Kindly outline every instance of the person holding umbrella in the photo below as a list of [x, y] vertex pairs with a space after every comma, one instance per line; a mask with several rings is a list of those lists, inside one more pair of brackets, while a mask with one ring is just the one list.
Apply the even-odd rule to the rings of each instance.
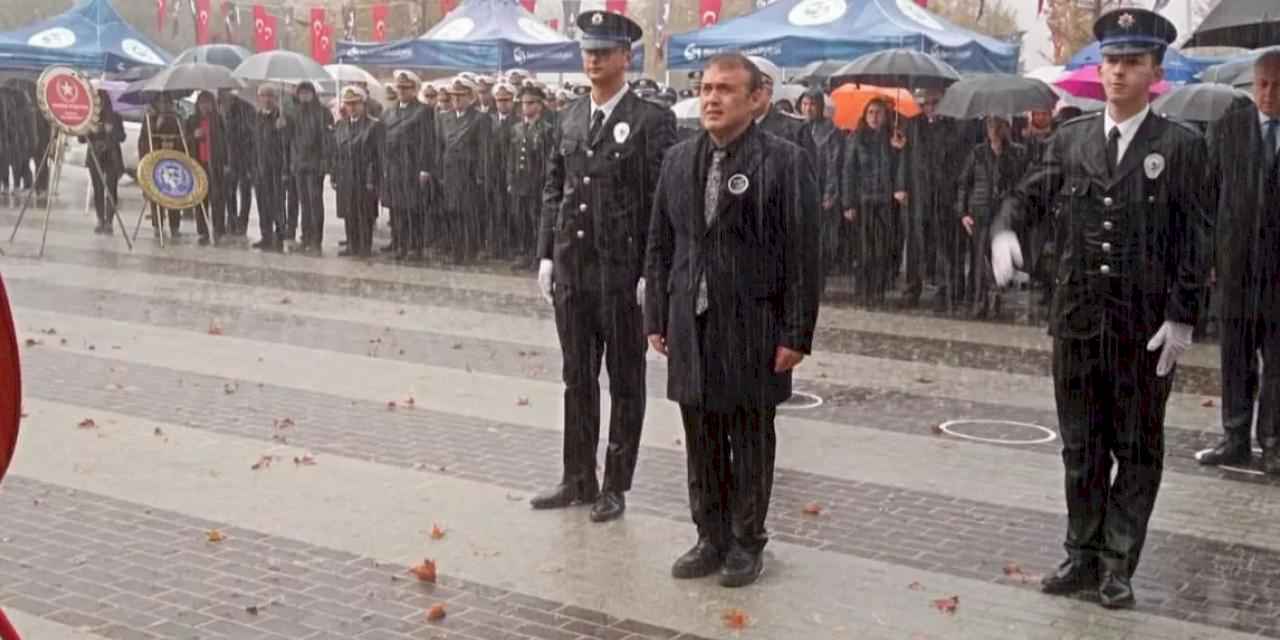
[[841, 210], [845, 223], [847, 246], [857, 253], [849, 258], [858, 262], [858, 293], [866, 304], [875, 305], [883, 303], [886, 293], [896, 274], [897, 266], [894, 261], [894, 194], [903, 191], [905, 178], [899, 151], [891, 142], [889, 117], [892, 107], [885, 98], [873, 98], [867, 105], [857, 128], [846, 143], [841, 171]]
[[997, 285], [1007, 286], [1022, 255], [1016, 232], [1047, 217], [1058, 199], [1057, 244], [1061, 251], [1048, 329], [1053, 337], [1052, 367], [1063, 455], [1067, 511], [1066, 560], [1041, 582], [1045, 592], [1059, 595], [1095, 589], [1104, 608], [1132, 607], [1136, 603], [1131, 581], [1139, 562], [1163, 472], [1165, 410], [1178, 358], [1190, 346], [1207, 276], [1207, 238], [1212, 222], [1203, 200], [1208, 152], [1203, 138], [1196, 130], [1150, 111], [1150, 86], [1161, 80], [1163, 52], [1177, 35], [1174, 25], [1155, 12], [1127, 7], [1103, 14], [1093, 25], [1104, 59], [1100, 69], [1107, 102], [1105, 112], [1069, 121], [1051, 140], [1040, 163], [1006, 199], [992, 226], [992, 268]]
[[[208, 188], [204, 204], [207, 215], [211, 219], [213, 238], [215, 242], [223, 236], [226, 230], [226, 218], [223, 204], [224, 180], [228, 172], [228, 154], [224, 123], [218, 111], [214, 93], [202, 90], [197, 97], [196, 112], [186, 120], [186, 135], [193, 143], [192, 153], [206, 173], [208, 180]], [[197, 215], [196, 219], [200, 245], [209, 245], [210, 233], [205, 216]]]
[[1027, 159], [1025, 146], [1011, 142], [1011, 125], [1009, 120], [1000, 116], [989, 116], [986, 120], [987, 141], [974, 147], [967, 158], [959, 178], [956, 208], [963, 229], [970, 239], [967, 249], [968, 257], [967, 288], [972, 317], [982, 320], [994, 311], [998, 316], [1001, 306], [1000, 292], [993, 291], [992, 275], [987, 247], [990, 243], [990, 224], [1004, 197], [1020, 180], [1024, 172]]
[[110, 97], [105, 90], [98, 89], [98, 96], [101, 106], [98, 124], [90, 135], [79, 138], [81, 142], [87, 143], [94, 158], [89, 160], [94, 206], [98, 222], [95, 233], [108, 235], [112, 233], [114, 210], [118, 205], [118, 183], [124, 169], [121, 145], [126, 137], [122, 119], [114, 109]]
[[349, 115], [334, 126], [334, 153], [331, 181], [337, 193], [337, 215], [345, 222], [347, 246], [339, 256], [372, 257], [372, 234], [378, 211], [379, 186], [382, 180], [382, 152], [385, 136], [384, 124], [366, 113], [367, 95], [363, 89], [353, 86], [343, 88], [341, 100]]
[[287, 164], [290, 137], [289, 124], [279, 105], [279, 91], [275, 84], [265, 83], [257, 89], [258, 109], [253, 120], [253, 170], [261, 239], [252, 247], [265, 251], [283, 252], [283, 242], [286, 238], [285, 191], [291, 178]]
[[219, 91], [218, 104], [227, 138], [236, 141], [236, 152], [228, 155], [228, 172], [225, 177], [223, 187], [223, 201], [225, 207], [227, 234], [237, 236], [246, 235], [253, 193], [253, 125], [254, 111], [249, 102], [242, 100], [235, 89], [224, 89]]

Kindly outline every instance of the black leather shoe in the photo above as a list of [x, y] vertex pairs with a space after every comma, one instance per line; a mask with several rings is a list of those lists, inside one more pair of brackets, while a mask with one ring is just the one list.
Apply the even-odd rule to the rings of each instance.
[[1197, 453], [1197, 461], [1203, 465], [1244, 465], [1250, 462], [1252, 454], [1248, 443], [1226, 438], [1213, 448]]
[[736, 546], [726, 554], [719, 578], [720, 585], [727, 588], [734, 588], [746, 586], [755, 582], [763, 572], [764, 567], [762, 553], [754, 553], [740, 547]]
[[717, 572], [722, 567], [724, 559], [720, 551], [709, 541], [701, 538], [696, 545], [677, 559], [672, 568], [672, 576], [677, 579], [692, 579], [705, 577]]
[[1274, 447], [1269, 447], [1263, 449], [1262, 462], [1262, 468], [1265, 473], [1271, 475], [1280, 475], [1280, 448]]
[[601, 523], [616, 519], [622, 516], [625, 510], [625, 499], [623, 493], [615, 491], [606, 491], [601, 493], [598, 499], [593, 506], [590, 515], [591, 522]]
[[1102, 606], [1110, 609], [1131, 608], [1135, 605], [1135, 599], [1129, 578], [1108, 571], [1103, 574], [1098, 591], [1100, 601]]
[[1042, 592], [1049, 594], [1068, 594], [1094, 587], [1098, 585], [1098, 570], [1096, 564], [1068, 559], [1059, 566], [1055, 572], [1043, 578], [1041, 584]]
[[594, 502], [597, 496], [595, 491], [582, 491], [575, 485], [562, 483], [548, 491], [537, 495], [531, 501], [531, 505], [535, 510], [564, 508], [579, 503]]

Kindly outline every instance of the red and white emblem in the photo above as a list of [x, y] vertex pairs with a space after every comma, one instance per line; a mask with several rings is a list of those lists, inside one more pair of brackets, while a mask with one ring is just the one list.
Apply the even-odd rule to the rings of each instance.
[[1117, 24], [1123, 29], [1128, 30], [1132, 29], [1136, 23], [1136, 19], [1131, 13], [1124, 13], [1117, 20]]
[[67, 67], [50, 67], [39, 77], [37, 97], [40, 107], [46, 117], [54, 126], [71, 135], [85, 135], [95, 126], [98, 111], [97, 94], [84, 76]]

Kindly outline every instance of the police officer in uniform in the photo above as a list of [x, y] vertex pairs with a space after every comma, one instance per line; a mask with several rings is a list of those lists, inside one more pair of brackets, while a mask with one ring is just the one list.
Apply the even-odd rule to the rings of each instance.
[[555, 130], [542, 116], [546, 93], [535, 86], [526, 86], [519, 91], [521, 119], [512, 126], [505, 169], [513, 247], [521, 257], [514, 266], [521, 269], [536, 266], [536, 261], [531, 265], [529, 261], [535, 251], [542, 192], [545, 180], [547, 156], [555, 142]]
[[390, 210], [395, 258], [400, 261], [411, 256], [416, 260], [422, 259], [426, 210], [424, 200], [434, 169], [435, 127], [433, 110], [418, 101], [417, 94], [421, 79], [411, 71], [397, 70], [393, 73], [397, 94], [397, 101], [383, 112], [381, 120], [385, 128], [382, 166], [381, 203]]
[[1068, 121], [1049, 142], [1042, 160], [1006, 200], [992, 227], [992, 266], [998, 285], [1007, 285], [1022, 256], [1016, 232], [1044, 219], [1061, 193], [1055, 241], [1061, 250], [1049, 323], [1054, 342], [1053, 373], [1063, 454], [1068, 521], [1065, 562], [1042, 582], [1044, 592], [1061, 594], [1096, 588], [1103, 607], [1132, 607], [1135, 600], [1130, 580], [1137, 566], [1163, 473], [1163, 419], [1177, 359], [1190, 344], [1207, 274], [1206, 239], [1211, 223], [1203, 203], [1202, 187], [1208, 159], [1205, 141], [1196, 130], [1153, 113], [1148, 102], [1149, 88], [1164, 76], [1161, 64], [1166, 46], [1177, 38], [1175, 26], [1157, 13], [1128, 7], [1103, 14], [1093, 26], [1104, 59], [1099, 71], [1107, 92], [1106, 112]]
[[[652, 200], [663, 156], [676, 137], [673, 112], [641, 99], [628, 90], [625, 78], [632, 43], [643, 37], [641, 27], [623, 15], [589, 10], [578, 17], [585, 72], [591, 82], [590, 95], [574, 100], [559, 117], [558, 145], [550, 152], [539, 237], [539, 285], [545, 299], [553, 303], [562, 352], [565, 388], [564, 470], [560, 484], [531, 500], [535, 509], [562, 508], [578, 502], [594, 502], [590, 519], [599, 523], [622, 516], [635, 467], [645, 409], [645, 343], [640, 306], [644, 285], [641, 276]], [[602, 354], [608, 369], [612, 403], [602, 491], [596, 476], [596, 450], [599, 437], [599, 369]]]
[[490, 203], [487, 224], [487, 236], [489, 247], [498, 259], [509, 259], [513, 251], [505, 163], [510, 151], [510, 137], [512, 128], [519, 116], [514, 112], [515, 89], [504, 81], [498, 81], [493, 90], [494, 109], [489, 114], [492, 120], [489, 173], [486, 181]]
[[491, 120], [475, 107], [477, 85], [464, 74], [459, 74], [450, 85], [451, 108], [436, 114], [436, 137], [438, 177], [438, 187], [442, 190], [441, 225], [456, 264], [476, 259], [481, 241], [480, 216], [484, 214], [485, 173], [487, 168], [487, 155], [492, 131]]

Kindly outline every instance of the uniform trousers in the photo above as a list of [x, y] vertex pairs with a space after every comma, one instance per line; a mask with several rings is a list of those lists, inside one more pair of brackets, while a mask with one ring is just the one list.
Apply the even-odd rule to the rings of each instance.
[[596, 481], [596, 453], [599, 441], [600, 417], [599, 375], [602, 356], [608, 372], [611, 409], [603, 490], [623, 492], [630, 489], [638, 454], [646, 403], [645, 359], [646, 343], [641, 312], [633, 288], [627, 287], [608, 292], [557, 286], [554, 293], [555, 318], [563, 357], [562, 372], [564, 383], [564, 482], [586, 489], [594, 488]]
[[256, 181], [254, 185], [261, 238], [265, 246], [279, 246], [286, 237], [284, 203], [285, 196], [283, 178], [277, 174]]
[[390, 219], [392, 231], [392, 243], [400, 252], [415, 251], [421, 251], [423, 246], [425, 219], [425, 208], [421, 206], [402, 208], [395, 207], [390, 209]]
[[[1134, 574], [1145, 540], [1148, 523], [1162, 479], [1164, 448], [1163, 423], [1174, 372], [1163, 378], [1155, 375], [1160, 352], [1147, 352], [1148, 335], [1119, 335], [1107, 328], [1099, 337], [1081, 339], [1058, 337], [1054, 339], [1053, 374], [1065, 473], [1065, 493], [1068, 515], [1068, 528], [1064, 546], [1072, 559], [1086, 563], [1100, 559], [1106, 568], [1125, 577]], [[1111, 322], [1124, 322], [1119, 313]], [[1112, 480], [1113, 458], [1117, 467]]]
[[294, 182], [298, 190], [301, 219], [301, 243], [305, 246], [311, 246], [320, 247], [323, 240], [324, 216], [325, 217], [323, 197], [324, 174], [318, 171], [302, 171], [294, 175]]
[[223, 185], [223, 191], [227, 222], [229, 232], [238, 235], [243, 235], [247, 229], [252, 201], [252, 181], [248, 175], [233, 168], [226, 176]]
[[511, 225], [512, 242], [511, 246], [522, 256], [531, 256], [535, 253], [537, 240], [537, 229], [541, 208], [541, 194], [522, 195], [518, 194], [512, 194], [510, 199]]
[[[1263, 319], [1223, 318], [1221, 322], [1220, 349], [1222, 379], [1222, 422], [1225, 435], [1232, 440], [1246, 445], [1250, 444], [1257, 399], [1257, 439], [1264, 449], [1280, 448], [1280, 365], [1271, 360], [1280, 357], [1280, 318]], [[1260, 372], [1259, 355], [1263, 363]]]
[[338, 201], [352, 203], [352, 209], [339, 212], [344, 221], [348, 251], [355, 255], [366, 257], [372, 256], [373, 231], [378, 212], [378, 196], [375, 190], [361, 189], [358, 193], [350, 194], [338, 193]]

